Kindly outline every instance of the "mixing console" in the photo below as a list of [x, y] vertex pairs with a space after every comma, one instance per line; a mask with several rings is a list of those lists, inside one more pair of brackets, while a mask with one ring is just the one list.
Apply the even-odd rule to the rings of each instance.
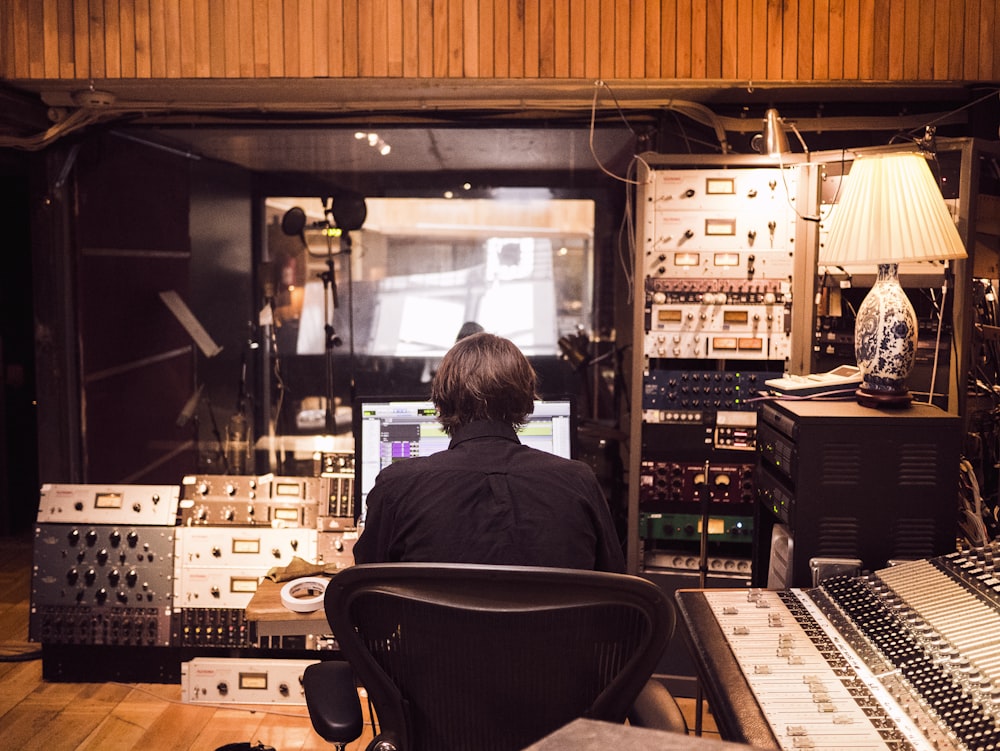
[[[996, 543], [984, 548], [968, 549], [936, 558], [903, 563], [860, 577], [834, 577], [811, 589], [683, 591], [677, 595], [696, 653], [704, 653], [710, 640], [697, 635], [708, 612], [770, 729], [776, 749], [891, 749], [954, 749], [964, 751], [993, 751], [1000, 748], [1000, 581], [996, 567], [1000, 551]], [[733, 696], [723, 691], [712, 698], [722, 704]], [[695, 598], [701, 598], [708, 609], [700, 613]], [[706, 670], [702, 679], [709, 684], [713, 679]]]

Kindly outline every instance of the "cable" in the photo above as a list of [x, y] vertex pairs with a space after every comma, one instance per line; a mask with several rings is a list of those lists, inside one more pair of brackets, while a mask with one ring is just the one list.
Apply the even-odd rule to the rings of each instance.
[[[630, 185], [639, 185], [642, 184], [631, 180], [626, 177], [622, 178], [609, 170], [603, 165], [595, 150], [594, 139], [596, 128], [596, 114], [599, 90], [602, 86], [609, 89], [603, 81], [596, 81], [591, 107], [591, 113], [588, 138], [588, 142], [590, 151], [595, 163], [603, 173], [612, 178]], [[632, 134], [636, 134], [626, 120], [626, 124]], [[612, 97], [614, 98], [613, 92], [611, 92]]]
[[941, 338], [944, 320], [943, 319], [948, 287], [948, 273], [946, 270], [942, 284], [942, 295], [940, 303], [938, 306], [937, 328], [929, 391], [927, 403], [932, 405], [934, 396]]
[[965, 110], [991, 98], [1000, 93], [1000, 88], [992, 90], [987, 94], [951, 111], [944, 113], [939, 116], [908, 132], [907, 135], [912, 136], [924, 130], [929, 126], [933, 126], [939, 123], [953, 115]]
[[[635, 297], [634, 283], [635, 273], [634, 261], [635, 257], [635, 234], [633, 220], [634, 199], [631, 187], [638, 183], [629, 182], [625, 189], [625, 208], [619, 227], [617, 247], [618, 251], [618, 258], [622, 268], [626, 283], [627, 295], [627, 303], [631, 305]], [[636, 159], [630, 163], [629, 170], [635, 165]]]
[[33, 650], [29, 652], [5, 654], [0, 655], [0, 663], [12, 663], [27, 662], [42, 659], [42, 650]]

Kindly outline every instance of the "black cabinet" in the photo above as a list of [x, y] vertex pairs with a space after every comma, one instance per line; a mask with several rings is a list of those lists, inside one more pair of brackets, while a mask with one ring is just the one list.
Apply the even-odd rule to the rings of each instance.
[[752, 571], [753, 585], [782, 588], [812, 586], [811, 559], [858, 559], [865, 571], [883, 568], [891, 561], [924, 558], [944, 554], [955, 548], [961, 432], [961, 419], [929, 404], [915, 403], [903, 410], [880, 410], [863, 407], [852, 401], [810, 401], [772, 401], [762, 406], [758, 423], [755, 528]]

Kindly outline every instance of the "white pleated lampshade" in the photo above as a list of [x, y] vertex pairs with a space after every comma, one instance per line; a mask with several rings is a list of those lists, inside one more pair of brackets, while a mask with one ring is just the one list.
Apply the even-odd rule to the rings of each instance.
[[826, 242], [820, 248], [818, 258], [820, 264], [838, 266], [862, 264], [871, 265], [917, 261], [941, 261], [966, 257], [967, 253], [945, 202], [925, 158], [920, 153], [889, 153], [857, 157], [851, 167], [841, 199], [831, 212], [831, 224]]

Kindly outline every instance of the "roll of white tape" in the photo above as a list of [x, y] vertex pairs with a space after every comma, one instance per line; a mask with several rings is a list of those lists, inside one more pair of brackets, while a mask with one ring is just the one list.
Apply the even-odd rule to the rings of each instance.
[[313, 577], [303, 577], [287, 582], [281, 589], [281, 601], [286, 608], [294, 612], [304, 613], [313, 612], [320, 609], [324, 606], [324, 598], [328, 580], [323, 578]]

